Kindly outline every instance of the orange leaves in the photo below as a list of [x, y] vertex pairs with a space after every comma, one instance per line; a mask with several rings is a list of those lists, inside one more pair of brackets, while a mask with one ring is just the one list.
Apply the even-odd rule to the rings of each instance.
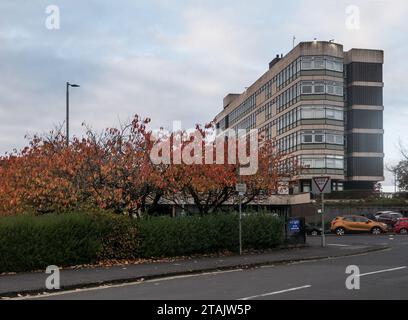
[[[228, 154], [226, 144], [221, 155], [224, 164], [217, 164], [214, 158], [210, 163], [202, 156], [203, 164], [153, 164], [150, 158], [150, 154], [153, 147], [152, 134], [148, 127], [150, 119], [142, 119], [137, 116], [129, 122], [119, 128], [108, 128], [98, 135], [89, 129], [82, 139], [74, 138], [69, 146], [66, 146], [63, 134], [59, 131], [52, 132], [46, 136], [34, 136], [27, 147], [18, 153], [9, 154], [0, 158], [0, 215], [20, 213], [29, 210], [39, 213], [70, 210], [82, 207], [93, 207], [110, 210], [120, 213], [137, 214], [158, 203], [162, 196], [174, 203], [193, 202], [202, 214], [215, 210], [228, 201], [234, 200], [238, 169], [236, 164], [227, 164]], [[243, 177], [243, 181], [248, 184], [249, 196], [248, 201], [261, 194], [268, 194], [275, 190], [280, 175], [277, 169], [280, 158], [263, 145], [259, 154], [259, 170], [255, 175]], [[212, 123], [203, 127], [197, 125], [196, 130], [202, 135], [201, 149], [204, 150], [215, 130]], [[170, 149], [183, 151], [191, 141], [187, 139], [179, 145]], [[169, 138], [174, 140], [174, 135]]]
[[74, 209], [86, 205], [90, 205], [117, 211], [133, 213], [139, 208], [141, 202], [140, 197], [145, 196], [145, 185], [154, 183], [148, 179], [153, 171], [151, 167], [146, 146], [148, 146], [146, 126], [151, 120], [135, 117], [131, 123], [119, 128], [106, 129], [99, 135], [88, 130], [86, 137], [82, 139], [74, 138], [69, 147], [66, 146], [64, 136], [60, 131], [52, 132], [48, 135], [41, 137], [36, 135], [30, 141], [28, 146], [18, 153], [11, 154], [0, 158], [0, 171], [1, 175], [0, 190], [0, 214], [14, 214], [29, 210], [39, 213]]

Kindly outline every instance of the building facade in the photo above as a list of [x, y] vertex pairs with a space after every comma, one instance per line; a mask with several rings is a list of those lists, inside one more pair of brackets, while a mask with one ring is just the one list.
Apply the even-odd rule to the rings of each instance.
[[331, 42], [315, 41], [300, 43], [286, 55], [278, 55], [269, 63], [269, 69], [242, 94], [228, 94], [223, 100], [223, 109], [215, 118], [217, 129], [221, 131], [228, 129], [257, 129], [268, 139], [272, 139], [276, 144], [279, 151], [285, 154], [286, 159], [295, 159], [301, 169], [292, 178], [290, 193], [311, 192], [311, 177], [323, 175], [332, 177], [332, 190], [355, 189], [372, 189], [375, 183], [383, 180], [383, 82], [382, 78], [383, 58], [383, 50], [353, 49], [344, 53], [342, 45]]

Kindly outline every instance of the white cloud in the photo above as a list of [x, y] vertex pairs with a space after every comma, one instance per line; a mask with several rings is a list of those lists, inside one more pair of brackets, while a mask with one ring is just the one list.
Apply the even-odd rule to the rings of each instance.
[[[386, 1], [329, 1], [325, 0], [284, 2], [277, 6], [271, 1], [206, 1], [169, 3], [164, 1], [143, 2], [124, 1], [121, 6], [113, 6], [102, 0], [80, 5], [61, 2], [61, 30], [57, 32], [46, 31], [44, 27], [46, 1], [32, 2], [23, 9], [13, 1], [0, 3], [0, 152], [23, 146], [26, 132], [47, 131], [56, 123], [63, 122], [65, 115], [65, 81], [78, 81], [82, 87], [72, 92], [71, 100], [73, 133], [82, 133], [81, 123], [85, 121], [97, 129], [112, 125], [136, 113], [153, 118], [155, 126], [170, 125], [173, 120], [181, 120], [185, 127], [211, 120], [221, 109], [223, 96], [229, 92], [241, 92], [267, 70], [267, 63], [278, 53], [284, 53], [291, 49], [293, 34], [300, 41], [310, 40], [316, 37], [321, 40], [333, 39], [344, 44], [346, 50], [355, 47], [381, 48], [385, 50], [385, 147], [387, 160], [398, 159], [398, 151], [394, 144], [398, 138], [406, 139], [405, 118], [400, 115], [408, 103], [405, 93], [405, 73], [408, 68], [406, 36], [407, 30], [408, 3], [404, 0]], [[345, 26], [345, 7], [352, 3], [361, 8], [361, 29], [350, 31]]]

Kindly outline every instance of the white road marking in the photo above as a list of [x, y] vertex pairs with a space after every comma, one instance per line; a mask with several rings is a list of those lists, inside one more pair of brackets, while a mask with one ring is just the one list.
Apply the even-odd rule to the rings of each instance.
[[159, 282], [168, 281], [178, 279], [197, 277], [201, 276], [214, 275], [244, 271], [243, 269], [234, 269], [232, 270], [218, 271], [193, 274], [174, 276], [154, 279], [148, 280], [141, 280], [137, 281], [118, 284], [110, 285], [106, 284], [96, 287], [85, 288], [73, 289], [52, 293], [47, 293], [32, 295], [24, 295], [20, 297], [12, 298], [5, 297], [3, 298], [0, 297], [0, 300], [16, 300], [39, 299], [49, 297], [65, 295], [68, 294], [85, 292], [103, 290], [107, 289], [124, 287], [143, 284], [147, 283], [151, 283], [155, 284]]
[[328, 246], [333, 246], [344, 247], [348, 247], [351, 245], [341, 244], [328, 244]]
[[309, 288], [312, 286], [310, 285], [304, 285], [306, 286], [297, 287], [284, 290], [267, 293], [253, 296], [242, 298], [237, 300], [249, 300], [258, 298], [263, 297], [280, 294], [283, 293], [300, 290], [304, 289]]
[[403, 266], [401, 267], [400, 267], [388, 269], [381, 270], [372, 272], [364, 273], [359, 275], [360, 277], [369, 275], [376, 274], [380, 273], [389, 272], [405, 269], [407, 268], [407, 266]]

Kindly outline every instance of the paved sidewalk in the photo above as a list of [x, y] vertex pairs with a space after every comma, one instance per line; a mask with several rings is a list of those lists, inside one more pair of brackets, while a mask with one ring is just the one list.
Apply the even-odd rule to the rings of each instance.
[[[317, 239], [313, 239], [309, 245], [301, 248], [285, 249], [277, 250], [272, 252], [259, 254], [249, 254], [241, 256], [234, 256], [188, 259], [171, 262], [162, 262], [133, 265], [77, 269], [67, 269], [61, 270], [61, 289], [70, 289], [88, 287], [104, 284], [135, 281], [170, 276], [185, 274], [242, 268], [249, 268], [258, 266], [309, 260], [321, 259], [359, 254], [372, 251], [376, 251], [388, 248], [386, 245], [367, 245], [355, 244], [343, 247], [333, 246], [322, 248], [318, 245]], [[45, 281], [49, 275], [45, 273], [24, 273], [13, 275], [8, 275], [0, 276], [0, 297], [8, 297], [17, 296], [17, 294], [46, 292]]]

